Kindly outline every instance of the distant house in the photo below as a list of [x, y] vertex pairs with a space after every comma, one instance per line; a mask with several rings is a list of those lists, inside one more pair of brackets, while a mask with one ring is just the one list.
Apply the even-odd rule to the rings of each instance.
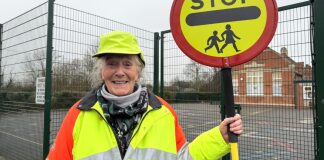
[[310, 101], [309, 99], [305, 98], [305, 87], [311, 90], [312, 70], [311, 66], [307, 65], [304, 65], [304, 62], [296, 62], [288, 56], [288, 50], [285, 48], [281, 48], [281, 54], [269, 48], [268, 48], [251, 61], [247, 63], [234, 67], [233, 68], [233, 90], [236, 104], [263, 105], [269, 105], [286, 106], [299, 107], [308, 106]]

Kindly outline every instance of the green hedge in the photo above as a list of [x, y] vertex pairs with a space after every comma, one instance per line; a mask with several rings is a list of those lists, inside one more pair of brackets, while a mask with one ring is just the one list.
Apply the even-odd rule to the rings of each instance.
[[[57, 92], [52, 95], [52, 108], [69, 108], [76, 102], [84, 96], [85, 96], [86, 93], [82, 92]], [[7, 104], [12, 103], [18, 102], [19, 103], [28, 103], [28, 105], [34, 106], [31, 104], [35, 103], [35, 92], [1, 92], [0, 95], [0, 100], [1, 102], [6, 101]], [[36, 107], [36, 105], [40, 106], [37, 104], [35, 104]], [[4, 103], [0, 103], [0, 105], [2, 104]]]
[[53, 108], [69, 108], [75, 103], [83, 97], [84, 97], [86, 93], [80, 92], [58, 92], [53, 95], [52, 96], [52, 104]]

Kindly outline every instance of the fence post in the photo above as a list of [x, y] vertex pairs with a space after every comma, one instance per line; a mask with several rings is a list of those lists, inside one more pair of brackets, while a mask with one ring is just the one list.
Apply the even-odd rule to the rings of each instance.
[[323, 12], [324, 5], [324, 1], [322, 0], [313, 0], [312, 2], [314, 18], [313, 25], [314, 23], [314, 60], [313, 65], [315, 69], [315, 101], [316, 117], [314, 118], [315, 122], [315, 129], [317, 141], [316, 147], [317, 145], [316, 155], [315, 159], [319, 160], [324, 158], [324, 115], [323, 117], [324, 111], [324, 77], [321, 70], [324, 66], [324, 62], [323, 64], [324, 58], [324, 48], [323, 44], [324, 34], [324, 10]]
[[49, 151], [50, 143], [49, 144], [50, 138], [50, 119], [51, 101], [51, 97], [52, 97], [51, 93], [52, 87], [52, 53], [53, 47], [52, 40], [53, 36], [54, 16], [54, 0], [49, 0], [48, 3], [48, 14], [47, 35], [47, 39], [46, 60], [46, 71], [45, 92], [45, 100], [44, 119], [43, 148], [43, 159], [46, 159], [46, 157]]
[[0, 90], [1, 88], [3, 83], [3, 79], [2, 66], [1, 68], [2, 62], [2, 41], [3, 37], [2, 39], [3, 35], [3, 24], [0, 24]]
[[160, 89], [160, 96], [163, 97], [164, 97], [164, 36], [166, 33], [170, 33], [172, 31], [170, 30], [164, 30], [166, 31], [162, 31], [161, 34], [161, 70], [160, 75], [161, 73]]
[[154, 35], [154, 69], [153, 86], [153, 93], [156, 93], [154, 94], [159, 95], [159, 41], [160, 37], [158, 32], [155, 32]]

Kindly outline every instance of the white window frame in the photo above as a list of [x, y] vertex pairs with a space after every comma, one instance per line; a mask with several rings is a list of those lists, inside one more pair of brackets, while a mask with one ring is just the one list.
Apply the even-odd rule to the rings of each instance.
[[233, 95], [239, 95], [239, 90], [238, 79], [237, 78], [233, 78], [232, 80], [233, 88]]
[[247, 76], [246, 82], [247, 92], [247, 96], [263, 96], [264, 94], [264, 86], [263, 77], [263, 73], [262, 69], [249, 69], [246, 73], [246, 78]]
[[303, 89], [303, 96], [304, 100], [307, 100], [312, 99], [312, 93], [313, 95], [312, 90], [312, 84], [304, 84]]
[[282, 76], [281, 72], [273, 72], [272, 75], [272, 95], [275, 96], [282, 96]]

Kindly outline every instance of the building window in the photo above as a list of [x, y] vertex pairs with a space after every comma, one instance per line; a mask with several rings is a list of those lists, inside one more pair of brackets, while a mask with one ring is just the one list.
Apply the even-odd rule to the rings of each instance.
[[247, 71], [247, 95], [250, 96], [263, 96], [264, 92], [263, 94], [263, 74], [262, 70], [254, 69]]
[[232, 80], [233, 86], [233, 93], [234, 95], [238, 95], [239, 93], [238, 79], [233, 78], [235, 79]]
[[305, 84], [303, 87], [303, 94], [304, 92], [303, 97], [305, 99], [312, 99], [312, 88], [311, 84]]
[[238, 77], [238, 73], [236, 72], [232, 72], [232, 79], [233, 89], [233, 93], [234, 95], [238, 95], [239, 94], [239, 90]]
[[282, 96], [282, 79], [281, 72], [274, 72], [272, 75], [272, 88], [273, 96]]

